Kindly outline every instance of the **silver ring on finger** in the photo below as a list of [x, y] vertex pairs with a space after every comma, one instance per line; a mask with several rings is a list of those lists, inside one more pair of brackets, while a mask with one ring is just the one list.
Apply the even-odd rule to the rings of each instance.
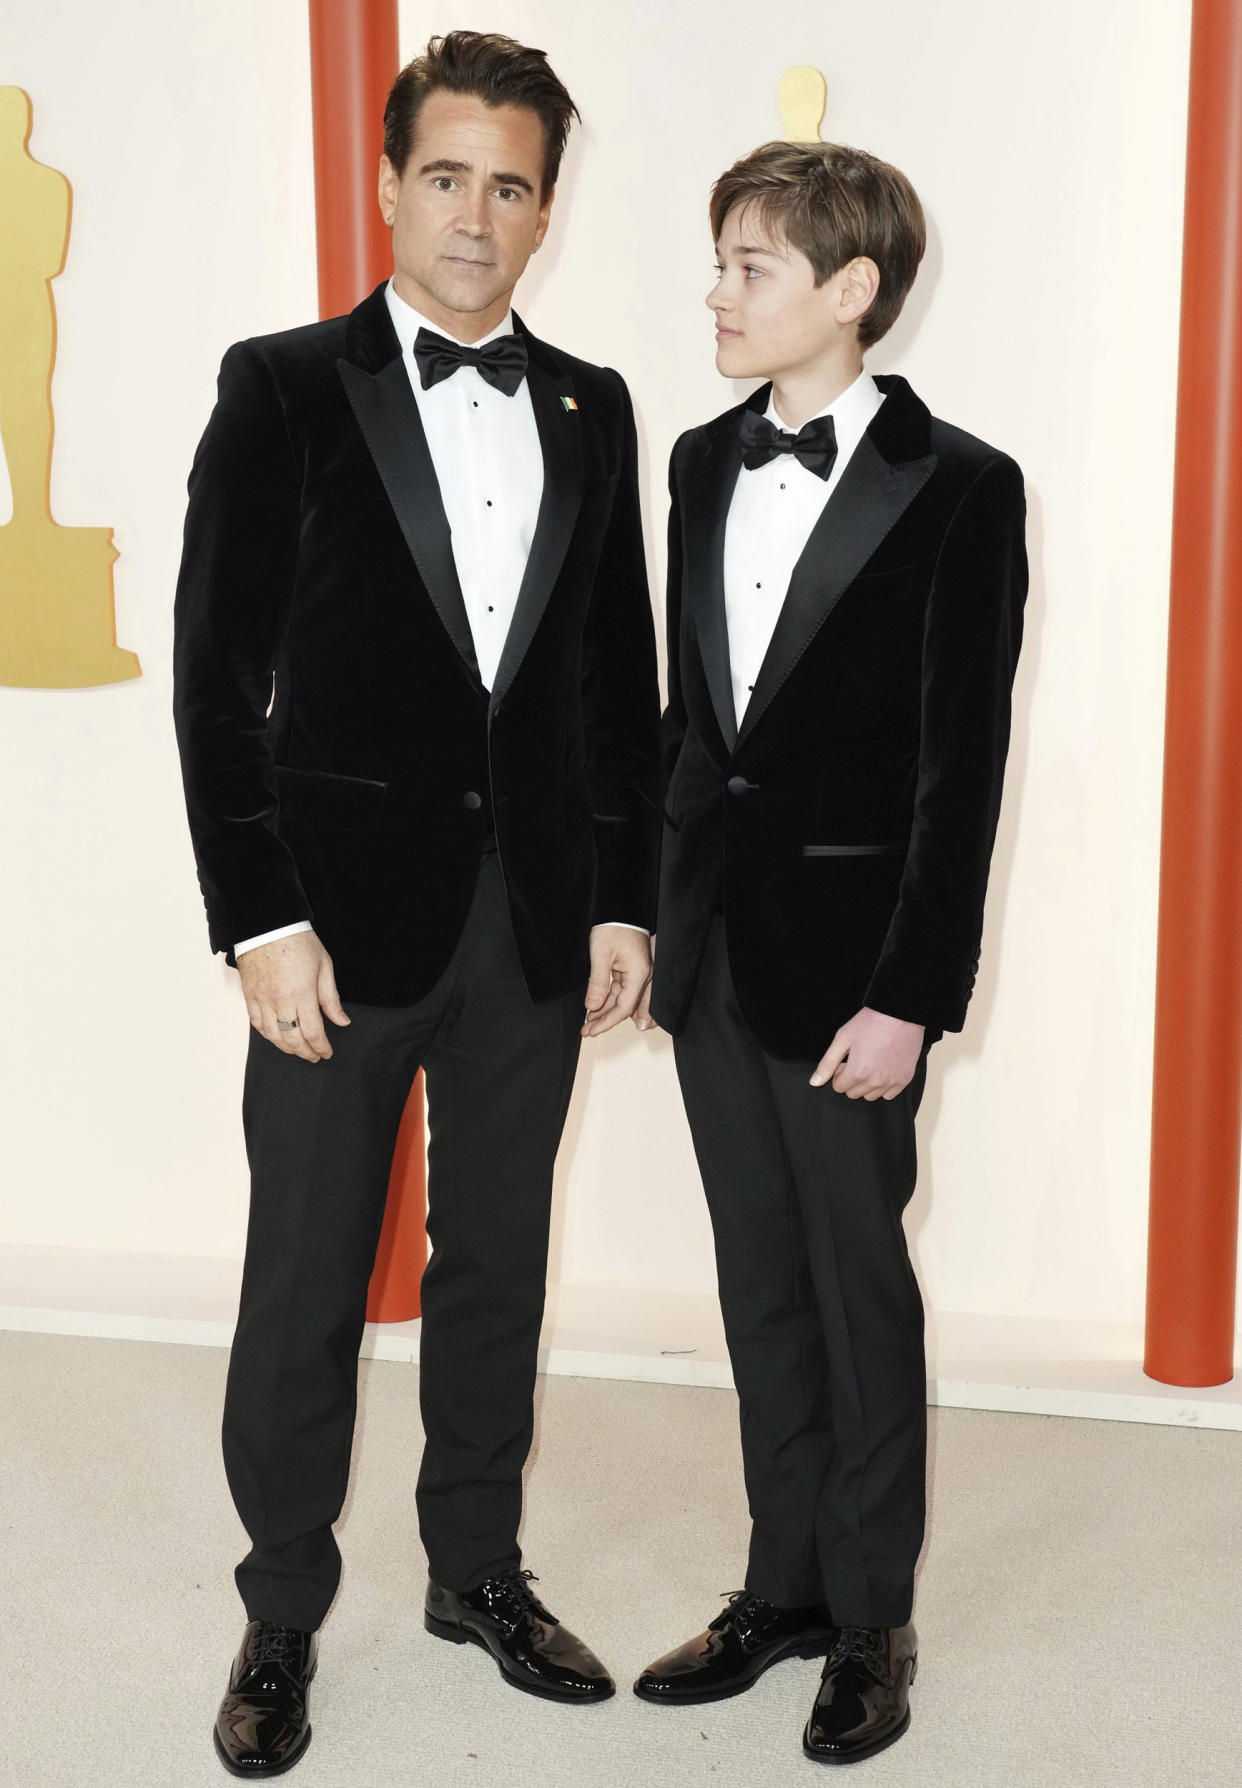
[[299, 1022], [296, 1017], [292, 1020], [277, 1020], [278, 1029], [283, 1032], [290, 1032], [299, 1029]]

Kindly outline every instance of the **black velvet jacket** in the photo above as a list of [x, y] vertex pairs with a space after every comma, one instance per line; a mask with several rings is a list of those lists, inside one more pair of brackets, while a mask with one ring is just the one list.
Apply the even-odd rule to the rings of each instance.
[[332, 956], [342, 997], [383, 1005], [413, 1003], [440, 978], [462, 930], [485, 837], [495, 831], [524, 972], [534, 999], [556, 998], [586, 980], [590, 924], [607, 920], [653, 926], [658, 814], [658, 684], [637, 490], [635, 431], [628, 393], [619, 375], [565, 355], [530, 336], [528, 382], [545, 462], [543, 501], [510, 633], [490, 697], [480, 679], [434, 469], [381, 285], [351, 315], [233, 346], [223, 359], [217, 404], [193, 462], [176, 608], [174, 709], [193, 845], [214, 949], [308, 918]]
[[[731, 969], [745, 1018], [768, 1053], [788, 1060], [818, 1060], [838, 1027], [864, 1005], [927, 1026], [929, 1039], [961, 1028], [976, 973], [988, 870], [998, 816], [1027, 580], [1023, 478], [1014, 460], [931, 415], [902, 377], [878, 377], [885, 398], [808, 540], [739, 730], [734, 717], [723, 585], [724, 526], [741, 461], [738, 432], [745, 404], [680, 437], [672, 455], [668, 615], [670, 702], [664, 718], [665, 807], [652, 1013], [674, 1034], [684, 1024], [711, 915], [723, 895]], [[747, 402], [762, 413], [771, 395], [767, 385]]]

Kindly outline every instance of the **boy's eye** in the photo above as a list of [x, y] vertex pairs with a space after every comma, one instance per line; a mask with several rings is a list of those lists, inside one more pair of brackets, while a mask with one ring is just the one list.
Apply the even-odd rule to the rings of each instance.
[[748, 278], [752, 275], [758, 276], [762, 276], [763, 270], [753, 266], [746, 266], [744, 270]]

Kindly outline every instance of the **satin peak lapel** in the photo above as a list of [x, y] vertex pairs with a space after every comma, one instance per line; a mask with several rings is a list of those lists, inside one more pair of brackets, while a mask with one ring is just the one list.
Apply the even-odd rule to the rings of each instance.
[[543, 491], [535, 529], [512, 620], [497, 669], [491, 700], [493, 710], [511, 685], [538, 628], [562, 566], [579, 515], [583, 488], [582, 415], [578, 409], [573, 384], [566, 370], [547, 370], [531, 351], [527, 379], [544, 461]]
[[452, 551], [451, 534], [434, 467], [403, 358], [399, 355], [373, 374], [342, 358], [338, 368], [346, 393], [420, 577], [446, 631], [476, 685], [482, 687], [472, 634]]
[[737, 735], [740, 742], [748, 736], [844, 593], [934, 471], [938, 459], [935, 453], [892, 464], [867, 434], [854, 451], [839, 484], [822, 511], [795, 566], [786, 598]]
[[687, 597], [716, 719], [727, 751], [732, 753], [738, 734], [733, 693], [724, 586], [724, 550], [727, 519], [742, 460], [739, 438], [740, 419], [736, 418], [719, 431], [696, 468], [687, 476], [686, 505], [686, 549], [683, 576], [687, 586]]

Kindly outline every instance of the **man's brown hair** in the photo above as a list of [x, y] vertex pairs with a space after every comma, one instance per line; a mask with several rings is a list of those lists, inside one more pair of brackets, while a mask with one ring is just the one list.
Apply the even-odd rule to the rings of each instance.
[[926, 247], [926, 227], [920, 200], [902, 172], [865, 151], [834, 144], [775, 141], [760, 146], [721, 175], [711, 191], [710, 214], [713, 239], [718, 242], [728, 213], [739, 204], [754, 204], [757, 216], [769, 232], [783, 238], [810, 261], [819, 287], [855, 257], [866, 256], [876, 263], [881, 278], [876, 297], [858, 324], [859, 346], [869, 348], [891, 328], [903, 307]]
[[510, 105], [532, 109], [541, 120], [546, 141], [541, 198], [545, 200], [555, 185], [573, 117], [581, 117], [567, 91], [548, 64], [546, 53], [523, 45], [504, 35], [460, 30], [430, 39], [424, 53], [402, 68], [389, 93], [384, 114], [384, 153], [399, 175], [403, 174], [413, 144], [419, 111], [427, 96], [438, 90], [475, 96], [491, 107]]

